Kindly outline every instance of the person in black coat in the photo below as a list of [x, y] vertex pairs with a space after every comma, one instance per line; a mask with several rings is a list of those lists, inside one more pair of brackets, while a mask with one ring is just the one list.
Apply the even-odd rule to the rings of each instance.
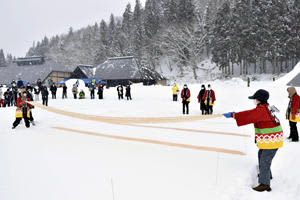
[[130, 85], [127, 85], [126, 87], [126, 91], [125, 95], [127, 98], [128, 101], [129, 99], [132, 100], [131, 95], [131, 89]]
[[119, 101], [121, 99], [123, 99], [123, 86], [121, 85], [120, 84], [117, 88], [118, 96]]
[[41, 88], [41, 92], [42, 96], [43, 105], [48, 106], [48, 97], [49, 93], [47, 88], [44, 82]]
[[62, 99], [67, 98], [67, 87], [64, 83], [63, 88], [63, 90]]
[[20, 88], [24, 86], [23, 81], [22, 82], [21, 78], [19, 78], [17, 83], [17, 87]]
[[18, 95], [18, 89], [16, 85], [14, 83], [14, 86], [12, 86], [12, 90], [10, 91], [11, 95], [10, 102], [11, 100], [11, 106], [14, 106], [12, 105], [16, 106]]
[[41, 91], [42, 83], [41, 79], [38, 79], [37, 81], [37, 85]]
[[6, 106], [10, 107], [11, 103], [11, 97], [12, 99], [11, 94], [11, 92], [9, 88], [8, 87], [7, 91], [4, 92], [4, 107], [6, 107]]
[[56, 85], [54, 83], [50, 86], [50, 90], [52, 95], [52, 99], [56, 99], [56, 95], [57, 89]]
[[103, 99], [103, 94], [104, 86], [102, 85], [101, 84], [98, 88], [98, 92], [97, 93], [99, 97], [99, 99]]
[[202, 85], [197, 98], [198, 98], [198, 103], [200, 103], [200, 109], [202, 113], [202, 115], [204, 115], [206, 110], [205, 100], [204, 102], [203, 98], [206, 90], [205, 87], [205, 85]]

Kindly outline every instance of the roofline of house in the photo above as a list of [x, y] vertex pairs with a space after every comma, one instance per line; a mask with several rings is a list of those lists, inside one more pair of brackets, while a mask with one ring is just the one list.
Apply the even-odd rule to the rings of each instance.
[[126, 56], [122, 57], [114, 57], [108, 58], [108, 60], [112, 60], [125, 59], [134, 58], [134, 56]]

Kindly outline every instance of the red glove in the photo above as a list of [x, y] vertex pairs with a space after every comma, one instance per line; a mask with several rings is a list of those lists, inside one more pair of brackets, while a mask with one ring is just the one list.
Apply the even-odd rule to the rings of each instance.
[[297, 119], [296, 118], [295, 114], [293, 114], [291, 115], [292, 119], [293, 120]]

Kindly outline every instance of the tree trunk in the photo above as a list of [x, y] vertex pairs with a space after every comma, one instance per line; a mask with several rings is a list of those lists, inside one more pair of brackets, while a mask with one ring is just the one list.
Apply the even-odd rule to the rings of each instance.
[[276, 61], [274, 58], [271, 62], [272, 68], [272, 74], [274, 75], [276, 71]]
[[232, 69], [231, 70], [232, 75], [234, 75], [234, 65], [232, 61], [231, 66]]
[[197, 65], [195, 64], [193, 64], [193, 72], [195, 80], [197, 80], [197, 71], [196, 73]]
[[254, 64], [254, 74], [256, 74], [257, 70], [257, 63], [255, 59]]
[[288, 72], [288, 62], [290, 61], [286, 60], [285, 65], [285, 72]]
[[240, 68], [240, 75], [242, 75], [242, 61], [239, 62]]

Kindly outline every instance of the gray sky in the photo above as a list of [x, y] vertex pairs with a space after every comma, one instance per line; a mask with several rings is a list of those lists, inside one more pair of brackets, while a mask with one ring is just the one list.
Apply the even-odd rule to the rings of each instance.
[[[27, 51], [32, 45], [33, 41], [40, 41], [45, 36], [50, 37], [54, 35], [68, 32], [70, 26], [72, 26], [74, 30], [88, 25], [92, 25], [96, 22], [100, 23], [101, 19], [108, 20], [111, 13], [112, 13], [116, 16], [121, 16], [123, 13], [128, 2], [130, 2], [133, 10], [135, 4], [135, 0], [0, 0], [0, 17], [1, 21], [0, 40], [0, 49], [2, 48], [6, 52], [4, 54], [11, 53], [15, 56], [25, 56]], [[145, 0], [141, 0], [143, 7]]]

